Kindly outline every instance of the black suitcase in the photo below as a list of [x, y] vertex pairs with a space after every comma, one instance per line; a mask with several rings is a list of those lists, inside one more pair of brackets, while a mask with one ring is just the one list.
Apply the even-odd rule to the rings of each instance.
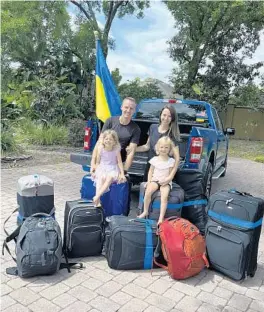
[[[181, 217], [181, 213], [183, 205], [184, 197], [184, 192], [182, 188], [178, 185], [174, 183], [173, 182], [172, 188], [169, 195], [166, 213], [164, 218], [170, 218], [168, 217], [176, 216]], [[159, 218], [160, 213], [160, 209], [161, 195], [159, 190], [154, 193], [153, 192], [152, 198], [149, 209], [149, 213], [148, 218], [157, 221]], [[143, 213], [144, 198], [145, 188], [146, 182], [142, 182], [140, 185], [139, 203], [138, 208], [139, 213]]]
[[76, 200], [74, 201], [68, 201], [66, 202], [64, 218], [64, 239], [63, 248], [67, 256], [71, 258], [80, 257], [99, 255], [101, 253], [102, 249], [104, 234], [104, 217], [102, 208], [95, 208], [93, 203], [89, 201], [83, 200]]
[[107, 217], [109, 223], [106, 232], [106, 241], [105, 245], [108, 264], [112, 269], [126, 270], [141, 269], [151, 269], [153, 264], [153, 255], [157, 244], [158, 238], [156, 234], [157, 226], [155, 221], [147, 219], [135, 219], [123, 216], [113, 216], [108, 218]]
[[177, 171], [176, 178], [176, 182], [183, 188], [184, 192], [184, 202], [181, 217], [187, 219], [197, 227], [200, 231], [203, 236], [205, 233], [205, 229], [207, 221], [206, 207], [207, 203], [207, 199], [204, 193], [204, 173], [199, 170], [189, 169], [182, 169]]
[[253, 277], [257, 268], [258, 245], [261, 231], [261, 227], [264, 209], [264, 200], [254, 197], [249, 194], [240, 192], [233, 190], [228, 191], [221, 191], [214, 194], [209, 198], [208, 213], [208, 222], [206, 228], [206, 236], [207, 254], [210, 262], [211, 268], [215, 269], [235, 280], [240, 280], [249, 276]]

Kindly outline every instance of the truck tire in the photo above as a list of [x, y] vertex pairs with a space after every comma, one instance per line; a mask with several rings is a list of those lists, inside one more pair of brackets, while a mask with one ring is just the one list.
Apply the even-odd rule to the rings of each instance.
[[211, 191], [212, 184], [213, 168], [212, 164], [209, 161], [204, 178], [204, 195], [208, 198], [209, 198]]

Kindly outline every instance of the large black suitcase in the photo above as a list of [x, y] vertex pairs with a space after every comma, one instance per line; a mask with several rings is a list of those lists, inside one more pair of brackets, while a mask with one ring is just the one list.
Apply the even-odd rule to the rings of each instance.
[[206, 228], [206, 237], [207, 253], [211, 267], [219, 271], [235, 280], [240, 280], [249, 276], [253, 277], [257, 268], [258, 245], [261, 231], [261, 227], [264, 209], [264, 201], [251, 195], [233, 190], [228, 191], [221, 191], [214, 194], [209, 198], [208, 213], [208, 222]]
[[106, 232], [106, 241], [105, 245], [106, 249], [106, 257], [110, 268], [123, 270], [144, 269], [148, 269], [152, 268], [154, 251], [156, 247], [158, 238], [156, 234], [157, 226], [155, 221], [147, 219], [135, 219], [123, 216], [114, 216], [107, 218], [109, 223]]
[[201, 170], [187, 169], [182, 169], [177, 171], [176, 178], [176, 183], [180, 185], [184, 191], [184, 200], [181, 217], [187, 219], [197, 227], [200, 231], [203, 236], [205, 233], [205, 229], [207, 221], [206, 207], [207, 203], [207, 198], [204, 194], [204, 174]]
[[73, 201], [66, 201], [64, 220], [64, 239], [63, 248], [67, 256], [72, 258], [97, 255], [101, 253], [102, 249], [104, 234], [104, 219], [103, 210], [100, 208], [96, 208], [93, 203], [85, 200], [77, 200]]
[[[176, 216], [181, 217], [181, 213], [183, 205], [184, 197], [184, 192], [182, 188], [178, 185], [174, 183], [173, 182], [172, 188], [169, 195], [166, 213], [165, 214], [165, 218], [170, 218], [168, 217]], [[149, 209], [149, 213], [148, 218], [154, 220], [158, 220], [159, 218], [160, 213], [161, 195], [159, 190], [158, 190], [152, 194], [152, 198]], [[139, 213], [143, 213], [144, 200], [145, 188], [146, 182], [142, 182], [140, 185], [139, 203], [138, 207]]]

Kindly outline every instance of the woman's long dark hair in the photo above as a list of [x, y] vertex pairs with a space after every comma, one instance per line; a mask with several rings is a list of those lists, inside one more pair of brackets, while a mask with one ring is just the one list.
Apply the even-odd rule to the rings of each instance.
[[171, 121], [168, 133], [169, 136], [173, 138], [178, 142], [180, 142], [180, 133], [178, 123], [178, 117], [177, 113], [175, 109], [172, 105], [165, 105], [162, 109], [160, 113], [159, 122], [160, 124], [161, 122], [161, 116], [164, 109], [168, 109], [170, 111], [171, 117]]

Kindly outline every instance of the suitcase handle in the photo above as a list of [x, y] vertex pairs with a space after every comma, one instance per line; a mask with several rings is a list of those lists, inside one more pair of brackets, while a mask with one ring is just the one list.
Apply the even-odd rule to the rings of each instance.
[[175, 216], [173, 216], [165, 219], [168, 221], [179, 219], [179, 217]]
[[30, 217], [35, 217], [42, 216], [47, 217], [51, 217], [51, 215], [46, 213], [39, 212], [39, 213], [32, 214]]
[[244, 196], [252, 196], [250, 193], [237, 191], [235, 188], [231, 188], [233, 189], [230, 189], [229, 188], [228, 193], [232, 193], [237, 194]]
[[152, 225], [156, 223], [156, 221], [149, 219], [145, 219], [137, 218], [135, 219], [131, 219], [128, 221], [133, 222], [138, 222], [140, 223]]

